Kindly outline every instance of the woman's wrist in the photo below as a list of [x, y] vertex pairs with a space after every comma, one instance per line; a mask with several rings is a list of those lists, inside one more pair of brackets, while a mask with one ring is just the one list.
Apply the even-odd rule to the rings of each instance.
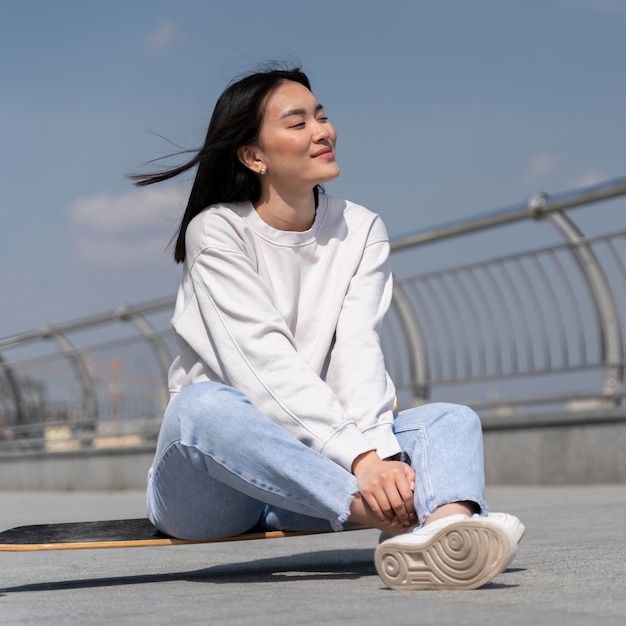
[[381, 461], [380, 457], [378, 455], [375, 450], [370, 450], [357, 456], [354, 460], [352, 464], [351, 469], [352, 474], [356, 476], [358, 471], [364, 467]]

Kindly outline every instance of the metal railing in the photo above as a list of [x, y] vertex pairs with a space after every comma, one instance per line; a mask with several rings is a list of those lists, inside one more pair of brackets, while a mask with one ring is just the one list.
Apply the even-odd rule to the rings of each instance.
[[526, 203], [404, 237], [393, 242], [396, 251], [495, 228], [523, 220], [544, 220], [555, 227], [566, 243], [396, 280], [393, 314], [402, 336], [396, 339], [394, 349], [386, 351], [394, 358], [408, 342], [404, 363], [395, 358], [394, 379], [401, 390], [408, 393], [410, 404], [432, 398], [435, 389], [449, 396], [452, 385], [460, 391], [460, 400], [477, 408], [493, 408], [509, 412], [517, 408], [559, 404], [571, 408], [584, 405], [617, 406], [623, 401], [626, 323], [626, 230], [587, 239], [566, 210], [626, 195], [626, 178], [551, 197], [544, 193], [533, 194]]
[[618, 317], [626, 305], [625, 231], [569, 244], [557, 245], [398, 280], [395, 287], [395, 311], [402, 311], [405, 317], [403, 327], [412, 326], [400, 340], [410, 333], [415, 337], [404, 364], [398, 362], [393, 369], [398, 388], [409, 393], [412, 403], [431, 398], [434, 391], [448, 400], [452, 386], [457, 388], [457, 399], [478, 408], [505, 408], [553, 405], [594, 403], [598, 406], [619, 406], [624, 395], [624, 320]]
[[[437, 399], [457, 401], [505, 416], [531, 410], [574, 411], [580, 407], [621, 408], [624, 396], [624, 365], [626, 318], [626, 230], [586, 238], [571, 216], [571, 210], [626, 195], [626, 178], [559, 195], [535, 194], [524, 203], [392, 240], [392, 262], [396, 279], [391, 310], [383, 328], [382, 342], [391, 375], [397, 385], [400, 407]], [[175, 299], [166, 298], [136, 306], [125, 306], [109, 312], [0, 339], [0, 450], [13, 451], [38, 443], [50, 450], [66, 449], [71, 445], [114, 445], [155, 438], [167, 397], [167, 370], [176, 350], [169, 322]], [[400, 265], [412, 267], [405, 253], [481, 232], [495, 238], [495, 229], [520, 222], [540, 222], [554, 226], [562, 241], [538, 248], [469, 262], [428, 273], [402, 275]]]

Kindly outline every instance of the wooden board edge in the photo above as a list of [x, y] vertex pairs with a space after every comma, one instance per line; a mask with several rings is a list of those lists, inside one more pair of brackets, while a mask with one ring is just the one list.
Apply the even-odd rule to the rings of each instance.
[[123, 548], [161, 546], [190, 543], [202, 543], [184, 540], [166, 539], [156, 539], [125, 541], [104, 541], [82, 542], [49, 543], [33, 544], [0, 544], [0, 552], [33, 552], [63, 550], [75, 550]]
[[[247, 533], [223, 538], [207, 540], [191, 540], [172, 538], [165, 538], [119, 541], [99, 541], [52, 543], [30, 544], [0, 544], [0, 551], [25, 552], [34, 552], [60, 550], [114, 549], [125, 548], [156, 547], [179, 545], [192, 545], [282, 538], [334, 533], [334, 530], [320, 530], [316, 531], [270, 531], [254, 533]], [[364, 530], [368, 527], [360, 526], [347, 528], [339, 532], [346, 532], [356, 530]]]

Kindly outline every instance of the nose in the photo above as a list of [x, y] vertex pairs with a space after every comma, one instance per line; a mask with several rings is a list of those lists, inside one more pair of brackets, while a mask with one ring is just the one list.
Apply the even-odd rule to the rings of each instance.
[[329, 122], [317, 122], [315, 137], [315, 142], [319, 143], [319, 142], [327, 140], [331, 135], [332, 131], [332, 127]]

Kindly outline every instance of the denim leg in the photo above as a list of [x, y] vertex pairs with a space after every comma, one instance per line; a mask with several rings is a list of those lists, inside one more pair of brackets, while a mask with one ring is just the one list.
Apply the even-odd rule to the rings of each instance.
[[350, 504], [359, 487], [353, 475], [326, 457], [306, 446], [255, 408], [245, 396], [235, 389], [217, 383], [205, 382], [191, 385], [183, 390], [167, 409], [159, 437], [155, 458], [148, 477], [147, 507], [149, 519], [161, 530], [178, 537], [211, 539], [245, 532], [256, 525], [287, 528], [291, 525], [313, 529], [324, 528], [340, 530], [349, 515]]
[[482, 432], [480, 420], [474, 411], [465, 406], [443, 403], [431, 403], [403, 411], [395, 418], [394, 431], [402, 449], [416, 473], [415, 498], [415, 507], [421, 524], [440, 505], [460, 501], [473, 501], [480, 507], [482, 513], [487, 513], [487, 508], [484, 499], [484, 466]]

